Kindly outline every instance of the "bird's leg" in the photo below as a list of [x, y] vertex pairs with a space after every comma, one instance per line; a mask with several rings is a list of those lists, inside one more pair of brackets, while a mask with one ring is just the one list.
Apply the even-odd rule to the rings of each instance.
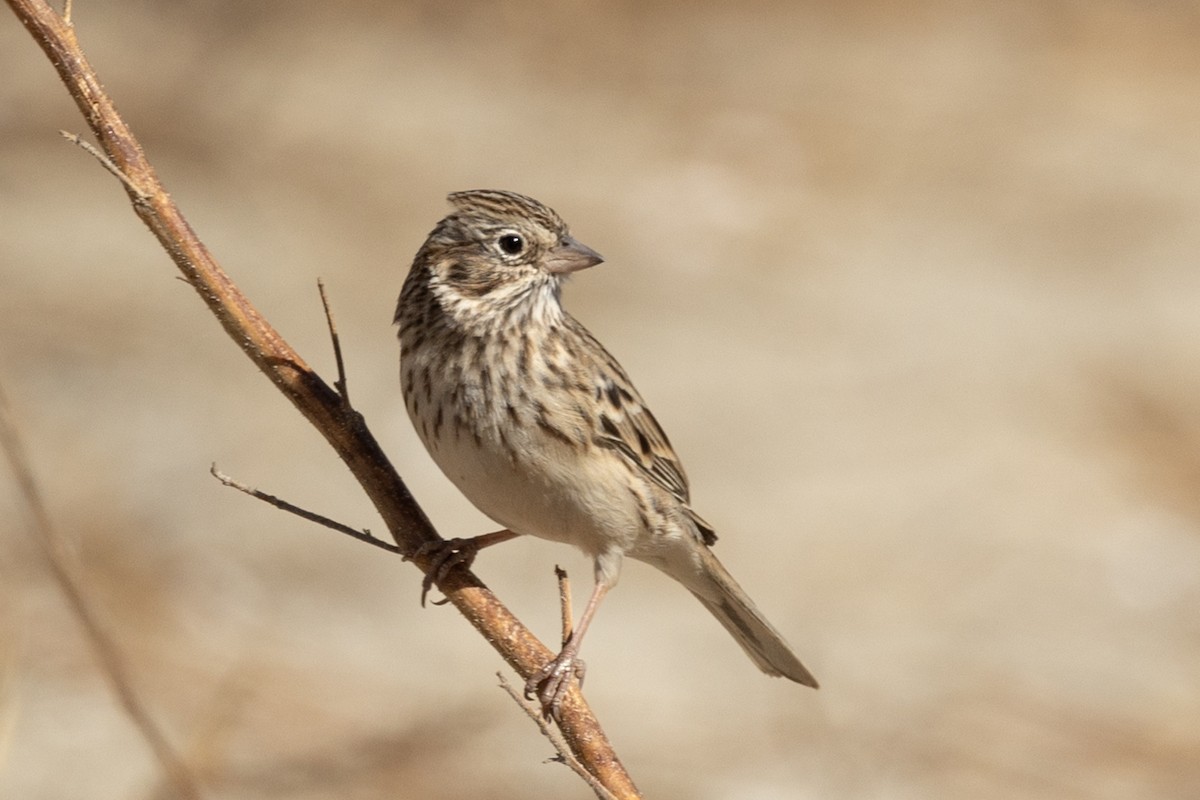
[[585, 667], [582, 661], [577, 658], [583, 637], [601, 601], [610, 587], [609, 583], [598, 580], [578, 624], [558, 655], [527, 680], [524, 691], [527, 699], [537, 698], [547, 719], [558, 716], [562, 700], [572, 675], [578, 675], [581, 683]]
[[[427, 594], [435, 583], [440, 583], [453, 568], [460, 566], [468, 569], [481, 549], [515, 538], [519, 535], [507, 529], [468, 538], [457, 538], [425, 543], [416, 550], [412, 557], [430, 556], [430, 567], [422, 581], [421, 606], [425, 605]], [[447, 602], [443, 600], [434, 602], [439, 605]]]

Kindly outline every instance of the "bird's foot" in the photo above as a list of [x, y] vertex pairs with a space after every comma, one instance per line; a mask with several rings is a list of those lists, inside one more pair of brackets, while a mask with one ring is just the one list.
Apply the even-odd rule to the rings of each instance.
[[543, 717], [547, 719], [558, 718], [563, 698], [570, 685], [571, 678], [576, 677], [581, 687], [586, 673], [586, 664], [576, 656], [575, 649], [568, 644], [558, 655], [527, 680], [524, 690], [525, 697], [530, 700], [537, 699], [541, 706]]
[[[425, 607], [427, 595], [435, 583], [439, 583], [456, 567], [470, 568], [481, 547], [479, 537], [473, 538], [455, 538], [422, 544], [413, 554], [413, 558], [429, 557], [431, 561], [430, 569], [426, 573], [422, 582], [421, 605]], [[448, 600], [444, 598], [439, 601], [434, 601], [435, 605], [444, 605]]]

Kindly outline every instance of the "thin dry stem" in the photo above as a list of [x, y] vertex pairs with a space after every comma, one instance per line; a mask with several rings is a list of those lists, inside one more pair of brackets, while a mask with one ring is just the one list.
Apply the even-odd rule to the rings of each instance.
[[560, 735], [554, 729], [543, 715], [539, 705], [526, 700], [522, 697], [520, 692], [509, 683], [503, 674], [498, 672], [497, 676], [501, 686], [521, 709], [537, 726], [541, 732], [550, 742], [557, 752], [556, 758], [566, 765], [587, 783], [601, 800], [614, 800], [615, 796], [573, 756]]
[[318, 278], [318, 288], [325, 315], [333, 349], [338, 377], [334, 384], [345, 406], [349, 408], [351, 403], [348, 393], [348, 385], [339, 337], [323, 281]]
[[562, 644], [565, 647], [573, 632], [573, 617], [572, 600], [568, 572], [556, 564], [555, 572], [558, 583], [560, 597]]
[[302, 508], [282, 499], [244, 484], [221, 472], [214, 463], [210, 468], [210, 473], [225, 486], [235, 489], [275, 507], [349, 536], [359, 541], [367, 543], [395, 554], [403, 555], [403, 551], [397, 546], [377, 538], [367, 529], [358, 530], [344, 524]]
[[[397, 545], [425, 573], [434, 566], [430, 557], [417, 552], [422, 544], [441, 540], [357, 413], [349, 409], [343, 398], [323, 381], [260, 314], [213, 258], [159, 181], [139, 142], [116, 110], [78, 43], [76, 29], [41, 0], [6, 0], [45, 53], [73, 98], [102, 150], [119, 175], [137, 213], [236, 344], [317, 429], [354, 474], [384, 520]], [[452, 569], [439, 584], [440, 590], [515, 670], [528, 679], [554, 656], [470, 571]], [[618, 798], [641, 797], [578, 689], [572, 688], [564, 699], [558, 723], [571, 752]]]
[[0, 443], [11, 468], [29, 519], [29, 532], [43, 555], [54, 579], [68, 602], [68, 606], [79, 622], [105, 676], [124, 710], [153, 753], [178, 796], [195, 800], [202, 797], [197, 782], [154, 719], [133, 685], [127, 663], [72, 560], [67, 546], [53, 525], [22, 443], [5, 394], [0, 388]]
[[77, 135], [64, 130], [59, 130], [60, 135], [94, 157], [105, 169], [120, 180], [130, 192], [134, 194], [137, 202], [146, 203], [149, 199], [115, 163], [104, 153]]

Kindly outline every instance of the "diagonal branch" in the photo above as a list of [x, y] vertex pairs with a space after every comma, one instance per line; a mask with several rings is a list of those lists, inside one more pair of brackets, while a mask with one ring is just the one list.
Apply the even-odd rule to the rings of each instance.
[[[107, 95], [79, 45], [73, 25], [40, 0], [6, 0], [51, 61], [111, 164], [119, 174], [135, 210], [230, 336], [265, 375], [327, 440], [363, 487], [398, 545], [426, 573], [431, 568], [430, 557], [417, 551], [421, 544], [441, 540], [357, 412], [353, 411], [306, 363], [258, 312], [209, 253], [158, 180], [141, 147]], [[523, 678], [536, 673], [553, 655], [470, 571], [455, 568], [440, 582], [439, 588], [482, 635]], [[558, 723], [570, 750], [616, 797], [631, 798], [640, 796], [580, 693], [574, 687], [564, 701]]]
[[86, 584], [72, 562], [62, 537], [52, 523], [4, 392], [0, 389], [0, 447], [12, 471], [30, 520], [30, 533], [41, 551], [55, 581], [64, 595], [70, 609], [82, 627], [95, 655], [121, 706], [149, 747], [178, 796], [187, 800], [200, 800], [202, 795], [196, 780], [151, 714], [131, 679], [129, 666], [109, 627], [98, 611]]

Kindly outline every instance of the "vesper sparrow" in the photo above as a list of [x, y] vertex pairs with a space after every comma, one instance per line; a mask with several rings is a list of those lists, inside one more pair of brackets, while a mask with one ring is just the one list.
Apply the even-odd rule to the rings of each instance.
[[716, 534], [690, 506], [686, 474], [668, 439], [619, 364], [583, 325], [561, 308], [560, 287], [566, 275], [601, 263], [602, 257], [570, 236], [567, 226], [555, 212], [536, 200], [508, 191], [480, 190], [449, 194], [454, 211], [439, 222], [417, 254], [402, 291], [395, 316], [401, 344], [401, 379], [407, 412], [433, 460], [472, 503], [507, 530], [448, 543], [442, 567], [470, 562], [480, 548], [524, 534], [575, 545], [594, 559], [595, 588], [576, 628], [558, 656], [527, 682], [526, 695], [537, 695], [547, 713], [556, 708], [575, 668], [580, 644], [603, 596], [616, 584], [625, 555], [652, 565], [685, 586], [715, 616], [763, 671], [816, 688], [817, 682], [712, 553]]

